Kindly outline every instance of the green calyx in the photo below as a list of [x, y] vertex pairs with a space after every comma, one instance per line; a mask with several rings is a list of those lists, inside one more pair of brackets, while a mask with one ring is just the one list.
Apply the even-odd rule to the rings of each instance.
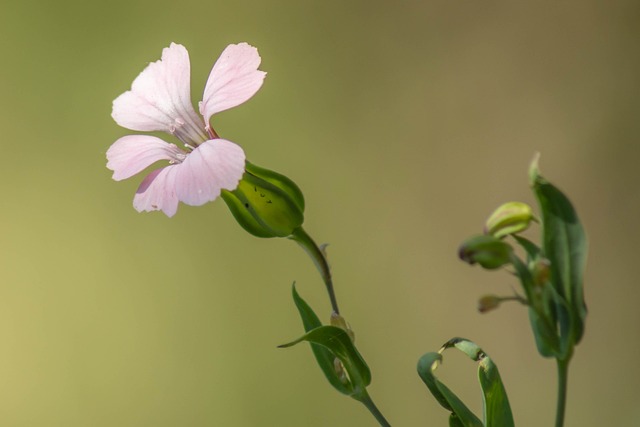
[[472, 265], [477, 263], [483, 268], [491, 270], [499, 268], [510, 263], [513, 249], [509, 244], [500, 239], [490, 235], [478, 235], [468, 239], [459, 247], [459, 255], [460, 259]]
[[485, 225], [485, 233], [498, 238], [501, 238], [511, 234], [515, 234], [526, 230], [529, 226], [531, 221], [536, 221], [531, 207], [525, 203], [519, 202], [509, 202], [502, 205], [495, 210], [488, 219]]
[[245, 167], [245, 172], [236, 189], [232, 191], [223, 191], [222, 196], [237, 222], [249, 233], [258, 237], [287, 237], [296, 229], [301, 226], [304, 220], [304, 197], [298, 186], [287, 177], [273, 171], [256, 166], [247, 161]]

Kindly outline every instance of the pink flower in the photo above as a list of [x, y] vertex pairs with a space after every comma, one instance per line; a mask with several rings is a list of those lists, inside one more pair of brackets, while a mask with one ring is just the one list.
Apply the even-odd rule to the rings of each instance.
[[231, 190], [236, 188], [244, 172], [245, 164], [245, 155], [241, 147], [218, 136], [210, 125], [210, 118], [214, 114], [242, 104], [253, 96], [262, 85], [266, 73], [258, 70], [261, 60], [256, 48], [244, 43], [228, 45], [214, 65], [205, 87], [202, 101], [199, 105], [200, 116], [194, 111], [190, 95], [190, 64], [187, 50], [181, 45], [173, 43], [164, 49], [161, 60], [149, 64], [134, 81], [130, 89], [113, 101], [112, 117], [120, 126], [136, 131], [163, 131], [173, 135], [183, 143], [183, 147], [168, 143], [159, 138], [148, 135], [128, 135], [117, 140], [107, 151], [107, 168], [114, 170], [113, 179], [118, 181], [131, 177], [158, 161], [168, 161], [168, 165], [153, 171], [144, 178], [135, 195], [133, 205], [138, 212], [160, 210], [170, 217], [176, 213], [179, 201], [189, 205], [198, 206], [218, 198], [222, 189]]

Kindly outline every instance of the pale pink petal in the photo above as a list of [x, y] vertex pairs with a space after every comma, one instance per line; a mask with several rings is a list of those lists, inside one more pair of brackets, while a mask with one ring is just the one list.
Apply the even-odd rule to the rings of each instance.
[[256, 48], [245, 43], [228, 45], [213, 67], [204, 90], [203, 100], [200, 104], [200, 112], [204, 117], [205, 123], [209, 123], [210, 117], [214, 114], [239, 105], [251, 98], [261, 86], [267, 73], [258, 70], [261, 60]]
[[134, 207], [138, 212], [162, 210], [168, 217], [172, 217], [177, 211], [178, 205], [178, 199], [175, 192], [175, 178], [178, 165], [172, 165], [151, 172], [142, 182], [137, 191], [133, 203]]
[[[186, 126], [190, 128], [203, 129], [204, 125], [192, 106], [190, 94], [190, 64], [187, 50], [181, 45], [173, 43], [162, 51], [162, 59], [149, 64], [133, 82], [131, 90], [124, 93], [114, 100], [113, 104], [112, 117], [119, 125], [132, 130], [141, 131], [161, 131], [173, 133], [176, 127]], [[199, 130], [205, 140], [204, 131]]]
[[241, 147], [229, 141], [222, 139], [215, 139], [207, 141], [200, 145], [192, 152], [188, 156], [185, 161], [176, 167], [175, 189], [179, 200], [189, 205], [198, 206], [215, 199], [219, 196], [221, 189], [232, 190], [236, 188], [244, 172], [245, 160], [245, 155]]
[[114, 171], [113, 175], [113, 179], [117, 181], [128, 178], [140, 172], [157, 161], [166, 160], [178, 162], [182, 161], [186, 153], [184, 152], [174, 144], [170, 144], [156, 137], [145, 135], [129, 135], [119, 139], [111, 145], [106, 154], [107, 158], [107, 168]]

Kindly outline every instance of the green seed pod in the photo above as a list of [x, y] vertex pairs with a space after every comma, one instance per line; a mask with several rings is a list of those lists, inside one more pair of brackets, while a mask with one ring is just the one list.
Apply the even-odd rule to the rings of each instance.
[[459, 258], [472, 265], [477, 263], [484, 268], [490, 270], [499, 268], [511, 262], [511, 255], [513, 251], [512, 247], [507, 243], [491, 235], [479, 235], [468, 239], [459, 247]]
[[301, 191], [295, 183], [285, 176], [246, 162], [245, 172], [237, 188], [232, 191], [223, 191], [222, 196], [238, 223], [249, 233], [258, 237], [288, 237], [294, 230], [302, 225], [304, 218], [304, 198]]
[[526, 230], [529, 226], [530, 222], [535, 219], [532, 209], [529, 205], [521, 202], [509, 202], [500, 206], [494, 211], [486, 222], [485, 227], [485, 233], [495, 237], [500, 238]]

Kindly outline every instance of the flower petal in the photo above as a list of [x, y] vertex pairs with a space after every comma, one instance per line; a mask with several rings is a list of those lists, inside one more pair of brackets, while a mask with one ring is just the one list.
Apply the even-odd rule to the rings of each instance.
[[149, 64], [134, 81], [130, 91], [125, 92], [113, 101], [112, 117], [120, 126], [137, 131], [161, 131], [172, 133], [176, 127], [184, 125], [197, 128], [205, 139], [202, 121], [195, 111], [191, 103], [190, 90], [190, 64], [187, 50], [181, 45], [173, 43], [162, 51], [162, 59]]
[[147, 175], [140, 185], [134, 197], [133, 206], [138, 212], [162, 210], [168, 217], [172, 217], [177, 211], [178, 205], [178, 199], [175, 192], [175, 176], [179, 165], [172, 165], [154, 171]]
[[114, 171], [113, 175], [113, 179], [117, 181], [128, 178], [140, 172], [157, 161], [162, 160], [167, 160], [180, 162], [186, 154], [174, 144], [170, 144], [156, 137], [145, 135], [128, 135], [119, 139], [111, 145], [106, 154], [107, 158], [107, 168]]
[[213, 67], [204, 90], [203, 100], [200, 104], [200, 112], [204, 117], [205, 123], [209, 123], [210, 117], [214, 114], [239, 105], [251, 98], [261, 86], [265, 77], [266, 73], [257, 69], [260, 65], [261, 59], [256, 48], [245, 43], [228, 45]]
[[176, 166], [175, 188], [178, 199], [188, 205], [198, 206], [215, 199], [219, 196], [221, 189], [232, 190], [236, 188], [244, 172], [245, 160], [245, 155], [241, 147], [229, 141], [222, 139], [214, 139], [203, 143], [190, 153], [184, 162]]

